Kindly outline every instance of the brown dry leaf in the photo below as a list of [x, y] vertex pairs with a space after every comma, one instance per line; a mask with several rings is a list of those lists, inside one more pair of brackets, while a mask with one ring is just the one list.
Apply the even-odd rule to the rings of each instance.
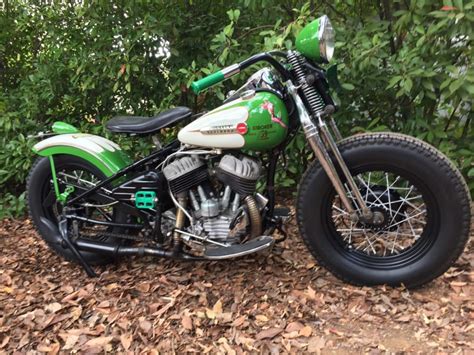
[[298, 331], [293, 331], [291, 332], [287, 332], [283, 334], [283, 337], [287, 339], [294, 339], [300, 337], [300, 335]]
[[304, 326], [302, 323], [295, 321], [297, 322], [292, 322], [287, 325], [285, 329], [285, 332], [292, 332], [301, 330]]
[[66, 337], [65, 343], [62, 349], [63, 350], [68, 350], [72, 349], [77, 342], [79, 338], [79, 335], [69, 334], [67, 334]]
[[152, 323], [149, 321], [143, 318], [142, 317], [140, 321], [139, 319], [139, 325], [142, 330], [147, 333], [152, 329]]
[[149, 292], [151, 286], [150, 283], [141, 283], [137, 285], [136, 288], [137, 289], [141, 292], [145, 293]]
[[4, 348], [8, 343], [10, 339], [10, 336], [5, 336], [2, 340], [2, 342], [0, 344], [0, 349]]
[[121, 344], [125, 351], [127, 351], [130, 347], [133, 339], [133, 335], [129, 333], [125, 334], [122, 334], [120, 337]]
[[278, 328], [274, 327], [276, 328], [271, 328], [264, 330], [263, 330], [256, 335], [256, 339], [259, 340], [265, 339], [269, 339], [273, 338], [282, 332], [283, 330], [282, 328]]
[[96, 306], [99, 308], [109, 308], [110, 306], [110, 301], [106, 300], [105, 300], [101, 302]]
[[236, 318], [233, 323], [234, 328], [235, 327], [239, 327], [244, 323], [247, 318], [246, 316], [241, 316], [237, 318]]
[[269, 319], [264, 315], [258, 315], [255, 317], [257, 321], [263, 323], [268, 322]]
[[62, 305], [59, 303], [55, 302], [55, 303], [48, 304], [45, 308], [45, 310], [51, 312], [51, 313], [55, 313], [60, 310], [62, 309]]
[[316, 291], [310, 286], [308, 286], [307, 291], [307, 293], [309, 298], [314, 300], [315, 298], [316, 300]]
[[183, 316], [181, 320], [182, 327], [188, 330], [192, 330], [193, 328], [193, 324], [192, 320], [190, 316]]
[[84, 344], [84, 347], [87, 348], [99, 347], [103, 347], [110, 343], [113, 339], [115, 337], [111, 336], [103, 336], [99, 337], [91, 339]]
[[304, 337], [308, 337], [311, 336], [312, 332], [312, 328], [310, 326], [307, 326], [303, 327], [303, 328], [299, 330], [299, 335]]
[[325, 345], [326, 342], [325, 342], [324, 338], [320, 337], [313, 337], [309, 339], [307, 351], [310, 353], [312, 353], [321, 354], [321, 350], [324, 349]]
[[214, 304], [212, 311], [213, 311], [215, 315], [218, 315], [222, 313], [223, 311], [222, 303], [220, 299]]
[[216, 316], [215, 312], [211, 309], [206, 308], [208, 309], [206, 309], [206, 314], [207, 318], [211, 319], [215, 319], [216, 317]]

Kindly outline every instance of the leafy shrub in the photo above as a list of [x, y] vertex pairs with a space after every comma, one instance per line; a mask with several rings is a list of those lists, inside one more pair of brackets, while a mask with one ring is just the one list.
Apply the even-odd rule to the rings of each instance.
[[[0, 5], [0, 139], [0, 207], [5, 215], [17, 215], [23, 212], [24, 182], [33, 157], [29, 135], [48, 130], [53, 121], [63, 120], [92, 133], [110, 136], [104, 129], [104, 122], [116, 113], [151, 115], [170, 106], [187, 105], [197, 112], [219, 105], [227, 91], [241, 84], [252, 69], [196, 96], [187, 89], [192, 81], [262, 51], [293, 48], [294, 37], [305, 24], [324, 13], [329, 15], [337, 32], [336, 59], [344, 90], [339, 95], [341, 104], [336, 119], [344, 135], [365, 131], [391, 130], [411, 134], [434, 144], [456, 162], [467, 179], [474, 177], [474, 143], [472, 131], [472, 96], [474, 92], [474, 73], [472, 65], [473, 2], [459, 0], [441, 5], [435, 0], [415, 1], [281, 1], [259, 0], [156, 2], [125, 3], [119, 6], [112, 2], [75, 2], [47, 4], [13, 0]], [[293, 188], [312, 157], [303, 138], [300, 134], [288, 148], [277, 177], [281, 186]], [[112, 137], [135, 157], [146, 154], [152, 149], [150, 140], [120, 136]], [[167, 141], [177, 132], [175, 128], [162, 133]], [[474, 182], [470, 179], [470, 188], [474, 191]]]

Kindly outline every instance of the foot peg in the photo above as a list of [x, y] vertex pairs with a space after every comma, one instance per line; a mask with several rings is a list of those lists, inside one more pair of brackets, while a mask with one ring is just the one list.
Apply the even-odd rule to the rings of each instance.
[[242, 256], [250, 254], [266, 249], [270, 247], [274, 244], [274, 239], [270, 236], [261, 236], [242, 244], [238, 244], [225, 247], [223, 246], [221, 247], [209, 246], [204, 252], [203, 258], [210, 260], [217, 260], [228, 259]]

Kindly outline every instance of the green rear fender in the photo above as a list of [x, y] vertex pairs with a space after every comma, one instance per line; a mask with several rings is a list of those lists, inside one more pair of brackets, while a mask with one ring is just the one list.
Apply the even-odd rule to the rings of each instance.
[[61, 134], [44, 140], [38, 143], [33, 147], [33, 151], [39, 155], [47, 157], [57, 155], [70, 155], [79, 157], [89, 162], [101, 171], [108, 177], [114, 174], [132, 163], [132, 159], [126, 154], [125, 154], [117, 144], [109, 140], [99, 136], [88, 134], [74, 133], [72, 134]]

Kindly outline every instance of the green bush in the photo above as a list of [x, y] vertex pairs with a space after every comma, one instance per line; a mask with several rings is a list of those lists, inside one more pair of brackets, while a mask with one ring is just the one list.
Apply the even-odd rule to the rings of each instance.
[[[339, 93], [340, 107], [336, 119], [345, 135], [365, 131], [388, 130], [407, 133], [425, 140], [439, 148], [459, 166], [466, 178], [474, 177], [474, 154], [472, 97], [474, 93], [473, 46], [474, 2], [458, 1], [440, 3], [434, 0], [416, 1], [295, 1], [246, 0], [218, 1], [190, 0], [178, 2], [153, 1], [129, 2], [88, 1], [47, 4], [35, 1], [9, 0], [0, 5], [0, 138], [3, 149], [0, 153], [0, 217], [24, 212], [25, 178], [34, 158], [30, 148], [35, 141], [27, 136], [48, 130], [53, 121], [64, 120], [89, 132], [110, 136], [104, 129], [104, 122], [116, 113], [151, 115], [170, 106], [187, 105], [197, 112], [214, 107], [220, 103], [227, 91], [241, 84], [252, 69], [195, 97], [188, 89], [191, 82], [223, 67], [242, 60], [255, 53], [273, 49], [292, 49], [295, 35], [308, 21], [325, 13], [329, 15], [337, 32], [336, 60], [344, 90]], [[285, 187], [294, 186], [307, 164], [310, 155], [303, 137], [299, 135], [287, 149], [286, 167], [278, 170], [278, 182]], [[115, 140], [137, 158], [151, 150], [150, 140], [113, 136]], [[170, 140], [176, 129], [163, 134]]]

